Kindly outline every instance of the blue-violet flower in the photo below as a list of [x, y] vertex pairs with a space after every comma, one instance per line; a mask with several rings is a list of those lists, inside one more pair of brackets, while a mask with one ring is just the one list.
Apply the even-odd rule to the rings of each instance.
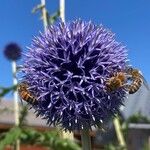
[[78, 20], [68, 23], [61, 22], [56, 25], [50, 25], [45, 32], [34, 38], [32, 43], [24, 59], [23, 69], [24, 75], [22, 80], [28, 83], [30, 92], [37, 97], [38, 104], [32, 106], [38, 112], [36, 113], [46, 119], [48, 124], [59, 125], [64, 129], [69, 131], [78, 130], [85, 128], [91, 129], [91, 126], [100, 127], [107, 118], [116, 114], [119, 110], [119, 106], [123, 104], [124, 99], [126, 92], [122, 89], [118, 89], [114, 92], [106, 92], [105, 87], [105, 81], [111, 76], [112, 72], [124, 70], [127, 64], [127, 50], [122, 44], [117, 42], [112, 32], [101, 25], [95, 25], [90, 22], [86, 22]]

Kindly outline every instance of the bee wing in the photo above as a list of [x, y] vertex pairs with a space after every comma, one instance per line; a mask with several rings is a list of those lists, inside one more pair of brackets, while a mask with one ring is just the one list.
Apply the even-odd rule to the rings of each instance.
[[148, 89], [146, 90], [150, 90], [150, 87], [148, 83], [143, 75], [141, 71], [138, 72], [141, 74], [141, 78], [142, 78], [144, 86]]
[[144, 85], [147, 89], [148, 90], [150, 90], [150, 87], [148, 83], [144, 77], [142, 76], [143, 83]]

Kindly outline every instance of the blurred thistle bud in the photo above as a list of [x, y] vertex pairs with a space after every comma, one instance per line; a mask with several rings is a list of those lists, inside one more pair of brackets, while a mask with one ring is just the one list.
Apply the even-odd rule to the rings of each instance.
[[15, 61], [19, 59], [20, 59], [21, 55], [21, 49], [18, 44], [14, 43], [10, 43], [6, 45], [4, 49], [4, 53], [5, 57], [9, 60]]

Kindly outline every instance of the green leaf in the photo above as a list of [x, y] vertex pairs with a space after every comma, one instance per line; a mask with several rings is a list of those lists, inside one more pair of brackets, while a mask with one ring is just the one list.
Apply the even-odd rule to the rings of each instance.
[[26, 117], [28, 113], [28, 107], [27, 106], [23, 106], [21, 109], [19, 119], [19, 125], [20, 127], [26, 123]]
[[16, 140], [19, 139], [19, 138], [21, 134], [21, 129], [17, 127], [13, 127], [15, 128], [10, 129], [6, 134], [4, 138], [0, 141], [0, 150], [4, 150], [5, 146], [8, 145], [13, 145], [11, 144], [15, 143]]
[[56, 150], [80, 150], [80, 148], [75, 142], [68, 140], [60, 138], [59, 133], [56, 131], [49, 131], [41, 132], [34, 130], [36, 129], [29, 128], [25, 128], [22, 130], [22, 134], [20, 138], [21, 142], [24, 143], [34, 145], [32, 144], [37, 145], [42, 145], [46, 147], [55, 149]]
[[60, 11], [59, 10], [57, 11], [53, 14], [50, 16], [49, 17], [49, 24], [53, 24], [60, 16]]
[[42, 8], [46, 6], [39, 4], [32, 9], [32, 13], [36, 13], [38, 11], [44, 9]]
[[3, 97], [11, 91], [15, 91], [17, 89], [17, 85], [14, 85], [10, 87], [5, 88], [7, 87], [0, 87], [0, 98]]

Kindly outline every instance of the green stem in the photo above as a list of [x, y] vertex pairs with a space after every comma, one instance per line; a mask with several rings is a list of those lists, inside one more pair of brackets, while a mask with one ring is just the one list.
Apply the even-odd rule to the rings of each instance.
[[82, 130], [81, 129], [81, 134], [82, 146], [82, 150], [91, 150], [91, 141], [89, 133], [89, 130], [85, 128]]
[[42, 16], [43, 20], [44, 30], [46, 30], [46, 28], [48, 25], [47, 11], [46, 8], [46, 1], [45, 0], [41, 0], [41, 5], [43, 6], [42, 9]]
[[[15, 120], [15, 125], [18, 126], [19, 124], [19, 102], [18, 104], [19, 99], [18, 94], [16, 90], [15, 89], [13, 95], [14, 93], [14, 106]], [[13, 84], [15, 87], [18, 83], [16, 76], [17, 69], [16, 64], [16, 62], [14, 61], [12, 61], [12, 65], [13, 79]], [[14, 150], [15, 149], [16, 150], [20, 150], [20, 142], [18, 139], [15, 144]]]
[[17, 140], [14, 146], [14, 150], [20, 150], [20, 140]]
[[60, 18], [61, 18], [64, 23], [65, 21], [65, 0], [60, 0]]
[[116, 132], [116, 133], [120, 146], [124, 147], [125, 150], [126, 150], [126, 145], [124, 137], [122, 132], [121, 127], [118, 116], [116, 117], [115, 117], [113, 121]]

